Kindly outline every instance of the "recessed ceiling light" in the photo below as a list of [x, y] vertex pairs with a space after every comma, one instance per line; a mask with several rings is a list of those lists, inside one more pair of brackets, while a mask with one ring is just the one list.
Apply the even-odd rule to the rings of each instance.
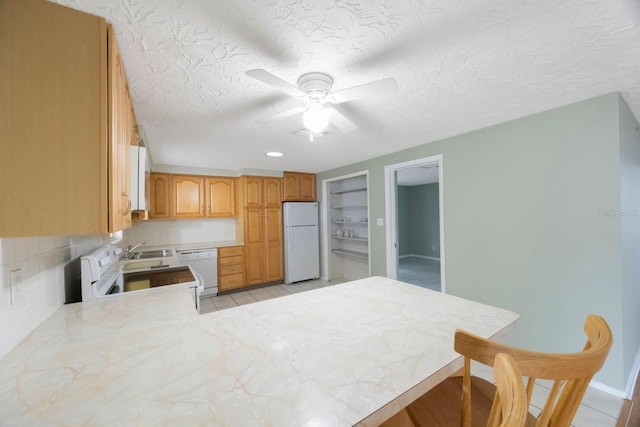
[[265, 152], [265, 155], [271, 157], [282, 157], [285, 155], [281, 152], [273, 151], [272, 151]]

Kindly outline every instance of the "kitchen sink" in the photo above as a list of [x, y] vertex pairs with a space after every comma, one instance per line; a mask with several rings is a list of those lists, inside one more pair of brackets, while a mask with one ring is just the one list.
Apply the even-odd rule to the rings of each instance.
[[140, 269], [149, 269], [161, 267], [163, 266], [163, 260], [152, 260], [150, 261], [144, 261], [130, 262], [125, 265], [123, 269], [124, 271]]
[[174, 255], [173, 249], [158, 249], [156, 250], [152, 250], [133, 252], [129, 258], [130, 259], [139, 259], [160, 258], [169, 257]]

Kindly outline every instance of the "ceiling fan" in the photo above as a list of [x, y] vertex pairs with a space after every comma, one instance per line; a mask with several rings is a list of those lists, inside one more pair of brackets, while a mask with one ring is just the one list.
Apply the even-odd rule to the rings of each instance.
[[303, 123], [310, 132], [310, 140], [313, 140], [313, 134], [321, 132], [331, 123], [340, 130], [345, 133], [356, 129], [356, 125], [335, 108], [327, 105], [344, 103], [358, 99], [368, 98], [385, 95], [397, 91], [398, 85], [394, 78], [388, 78], [332, 92], [333, 80], [330, 75], [320, 72], [311, 72], [303, 74], [297, 81], [297, 87], [262, 69], [254, 69], [246, 72], [246, 75], [273, 87], [300, 100], [304, 104], [298, 107], [278, 113], [262, 120], [273, 120], [303, 113]]

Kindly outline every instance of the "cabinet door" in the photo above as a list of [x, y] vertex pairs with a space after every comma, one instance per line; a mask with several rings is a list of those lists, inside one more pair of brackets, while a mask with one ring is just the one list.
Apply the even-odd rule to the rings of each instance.
[[300, 174], [293, 172], [284, 172], [283, 181], [283, 201], [298, 201], [300, 198]]
[[246, 208], [258, 208], [263, 206], [264, 194], [263, 177], [258, 177], [248, 176], [244, 178], [244, 194], [245, 198], [244, 202]]
[[107, 168], [108, 147], [107, 64], [107, 27], [104, 19], [46, 1], [0, 1], [0, 187], [0, 237], [103, 234], [109, 231], [108, 216], [109, 207]]
[[170, 217], [170, 175], [168, 174], [151, 173], [150, 178], [150, 218], [166, 218]]
[[281, 196], [282, 178], [264, 178], [264, 182], [265, 202], [264, 206], [268, 207], [279, 208], [281, 207]]
[[129, 94], [126, 76], [119, 52], [113, 29], [109, 24], [108, 29], [108, 102], [109, 107], [108, 150], [108, 180], [109, 206], [108, 219], [110, 232], [121, 230], [131, 226], [131, 202], [129, 198], [129, 171], [130, 167], [129, 156], [129, 147], [132, 141], [133, 129], [131, 107], [132, 103]]
[[264, 253], [263, 246], [264, 242], [263, 225], [263, 208], [249, 208], [245, 210], [245, 247], [246, 279], [247, 285], [264, 283]]
[[171, 206], [171, 216], [177, 218], [200, 218], [204, 217], [205, 206], [204, 193], [204, 177], [200, 176], [182, 175], [172, 175], [171, 180], [171, 195], [172, 199]]
[[265, 241], [264, 245], [265, 255], [265, 276], [264, 281], [269, 282], [283, 279], [283, 240], [282, 217], [282, 211], [280, 207], [275, 208], [265, 208]]
[[235, 178], [208, 177], [206, 180], [206, 189], [207, 209], [206, 216], [214, 218], [228, 218], [236, 216], [235, 203]]
[[299, 178], [299, 182], [300, 196], [299, 200], [304, 201], [316, 202], [316, 178], [315, 174], [300, 174]]

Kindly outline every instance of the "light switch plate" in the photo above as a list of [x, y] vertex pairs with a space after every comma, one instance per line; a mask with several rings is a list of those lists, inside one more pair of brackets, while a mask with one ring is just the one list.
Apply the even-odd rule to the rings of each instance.
[[384, 226], [384, 222], [383, 218], [377, 218], [377, 226]]

